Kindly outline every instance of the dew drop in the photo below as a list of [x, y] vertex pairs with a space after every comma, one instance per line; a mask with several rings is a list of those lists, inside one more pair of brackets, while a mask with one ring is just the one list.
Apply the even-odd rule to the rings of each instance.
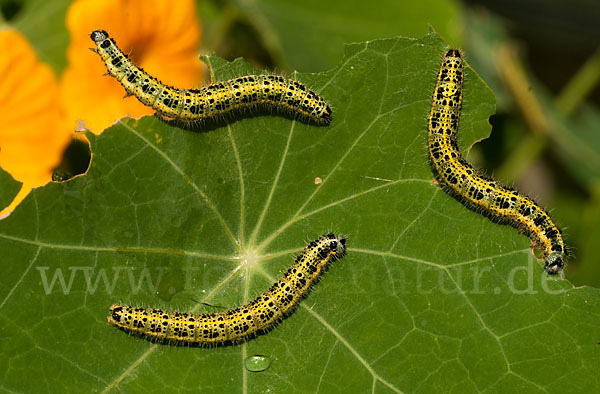
[[269, 368], [272, 359], [268, 356], [260, 355], [253, 355], [246, 358], [245, 363], [245, 367], [248, 371], [253, 372], [261, 372]]

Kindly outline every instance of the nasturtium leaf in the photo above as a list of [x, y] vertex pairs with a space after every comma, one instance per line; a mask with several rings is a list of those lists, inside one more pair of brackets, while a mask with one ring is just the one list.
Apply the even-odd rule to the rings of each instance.
[[[446, 44], [433, 32], [420, 39], [394, 38], [348, 45], [342, 62], [328, 73], [289, 75], [317, 91], [333, 105], [334, 119], [330, 127], [317, 127], [274, 115], [239, 117], [216, 127], [196, 132], [168, 125], [153, 117], [122, 120], [99, 136], [90, 135], [93, 157], [88, 174], [65, 183], [48, 185], [32, 192], [11, 216], [0, 222], [1, 277], [0, 286], [0, 388], [16, 392], [148, 391], [197, 390], [204, 392], [536, 392], [598, 392], [600, 292], [593, 288], [576, 288], [561, 278], [549, 278], [531, 254], [527, 237], [465, 208], [435, 185], [426, 152], [426, 120], [436, 76]], [[270, 332], [237, 346], [198, 348], [159, 345], [128, 335], [105, 323], [110, 304], [127, 303], [198, 312], [217, 312], [241, 304], [265, 290], [289, 265], [308, 241], [330, 231], [348, 236], [348, 256], [334, 263], [295, 313]], [[460, 132], [461, 150], [466, 154], [470, 145], [490, 134], [488, 118], [494, 111], [494, 95], [473, 70], [467, 67]], [[242, 61], [228, 62], [210, 56], [206, 61], [218, 80], [258, 72]], [[269, 361], [259, 368], [251, 367], [257, 359]], [[9, 187], [9, 177], [0, 177], [1, 187]]]

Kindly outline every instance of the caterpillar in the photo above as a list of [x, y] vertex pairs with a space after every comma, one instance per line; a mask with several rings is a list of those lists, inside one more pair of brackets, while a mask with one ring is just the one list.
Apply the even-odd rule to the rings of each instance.
[[481, 213], [498, 222], [511, 225], [529, 237], [533, 246], [543, 250], [545, 265], [545, 271], [549, 274], [556, 274], [563, 270], [568, 254], [561, 233], [546, 211], [530, 198], [521, 194], [512, 188], [503, 185], [489, 177], [482, 175], [470, 165], [460, 153], [457, 140], [462, 101], [463, 63], [461, 52], [455, 49], [450, 49], [444, 54], [434, 90], [431, 109], [428, 118], [428, 150], [431, 164], [438, 181], [450, 195], [456, 198], [469, 208]]
[[330, 233], [320, 237], [306, 246], [290, 268], [266, 291], [245, 305], [224, 312], [199, 314], [168, 311], [154, 308], [150, 309], [125, 305], [112, 305], [109, 309], [111, 314], [107, 318], [108, 323], [129, 332], [162, 342], [204, 345], [234, 343], [243, 341], [275, 326], [284, 317], [291, 314], [301, 299], [307, 295], [313, 285], [317, 282], [329, 263], [344, 256], [346, 251], [346, 239]]
[[248, 112], [255, 109], [266, 108], [289, 114], [293, 117], [320, 125], [328, 125], [333, 117], [330, 105], [322, 98], [299, 82], [275, 75], [249, 75], [215, 83], [198, 89], [177, 89], [162, 83], [134, 64], [119, 48], [105, 30], [95, 30], [89, 35], [97, 46], [91, 50], [100, 55], [106, 66], [109, 75], [114, 77], [126, 90], [126, 96], [134, 96], [142, 103], [153, 108], [162, 119], [188, 122], [214, 120], [236, 112]]

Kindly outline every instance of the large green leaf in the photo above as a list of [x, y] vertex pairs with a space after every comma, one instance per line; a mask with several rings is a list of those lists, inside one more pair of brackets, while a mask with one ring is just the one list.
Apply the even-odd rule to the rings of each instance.
[[[0, 246], [3, 258], [0, 278], [0, 388], [7, 391], [108, 391], [123, 392], [181, 390], [211, 392], [428, 392], [521, 391], [534, 392], [597, 391], [600, 292], [592, 288], [574, 288], [566, 281], [548, 277], [530, 255], [528, 240], [510, 227], [497, 225], [468, 210], [433, 183], [426, 152], [426, 120], [435, 79], [445, 44], [432, 32], [422, 39], [391, 39], [348, 45], [343, 62], [333, 71], [316, 75], [292, 75], [323, 95], [333, 106], [335, 119], [330, 127], [315, 127], [272, 115], [240, 119], [223, 127], [196, 133], [168, 126], [153, 117], [122, 121], [98, 137], [90, 136], [94, 155], [88, 175], [63, 184], [52, 184], [34, 191], [10, 217], [0, 223]], [[266, 289], [289, 265], [307, 241], [331, 230], [348, 236], [348, 256], [334, 264], [297, 311], [269, 333], [241, 345], [216, 348], [192, 348], [153, 344], [110, 327], [104, 318], [115, 301], [208, 313], [241, 304]], [[473, 71], [467, 68], [461, 132], [462, 150], [491, 131], [487, 119], [495, 107], [492, 93]], [[207, 60], [218, 80], [254, 71], [240, 60], [230, 64], [212, 57]], [[262, 372], [250, 372], [245, 363], [258, 354], [271, 365]]]

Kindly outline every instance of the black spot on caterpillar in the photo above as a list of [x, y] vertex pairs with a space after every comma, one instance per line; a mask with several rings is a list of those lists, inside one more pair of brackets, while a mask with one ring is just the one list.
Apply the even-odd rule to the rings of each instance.
[[100, 55], [106, 66], [109, 74], [122, 84], [128, 95], [133, 95], [142, 103], [153, 108], [163, 119], [187, 122], [200, 121], [212, 121], [226, 115], [247, 112], [254, 109], [271, 108], [296, 118], [320, 125], [328, 125], [332, 118], [331, 107], [325, 100], [299, 82], [275, 75], [248, 75], [225, 81], [217, 82], [199, 89], [177, 89], [162, 83], [135, 65], [118, 47], [114, 39], [110, 38], [107, 32], [102, 30], [95, 30], [90, 34], [97, 47], [92, 50]]
[[541, 249], [544, 254], [546, 273], [557, 274], [563, 269], [567, 255], [561, 232], [548, 215], [536, 202], [513, 189], [502, 185], [496, 181], [480, 174], [464, 159], [458, 148], [458, 131], [462, 100], [463, 66], [462, 56], [459, 50], [450, 49], [444, 55], [434, 91], [428, 122], [428, 150], [433, 169], [439, 182], [443, 185], [445, 190], [468, 207], [487, 216], [496, 221], [511, 225], [529, 237], [533, 245]]
[[129, 332], [162, 342], [199, 345], [237, 343], [275, 326], [284, 317], [291, 314], [302, 298], [307, 295], [313, 285], [317, 282], [329, 263], [344, 256], [346, 249], [346, 239], [330, 233], [320, 237], [306, 246], [290, 268], [266, 291], [247, 304], [224, 312], [201, 314], [195, 314], [121, 305], [111, 305], [110, 310], [111, 315], [107, 317], [108, 323]]

